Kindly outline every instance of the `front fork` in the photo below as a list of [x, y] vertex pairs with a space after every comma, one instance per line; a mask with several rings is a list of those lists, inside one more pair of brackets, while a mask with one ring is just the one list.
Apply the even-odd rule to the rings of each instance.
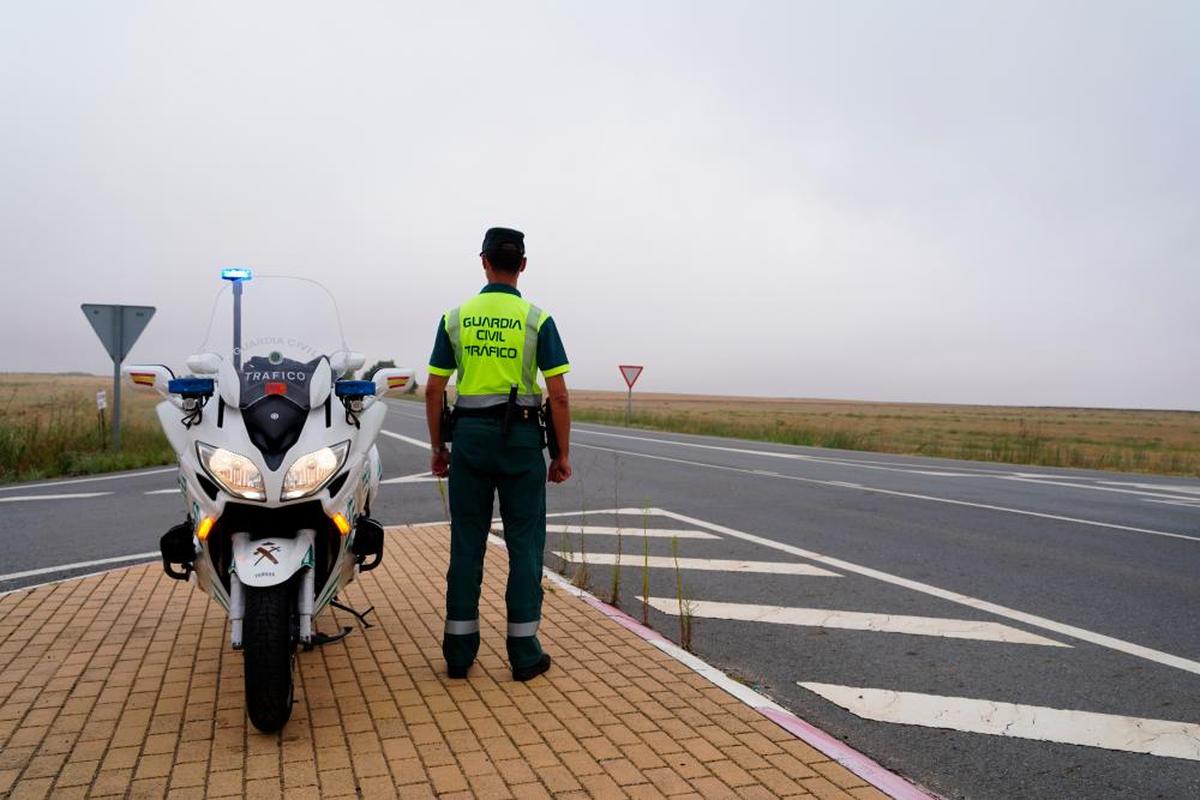
[[[301, 644], [310, 645], [312, 640], [312, 619], [315, 600], [315, 576], [313, 567], [303, 567], [301, 579], [297, 584], [298, 593], [296, 606], [298, 610], [299, 622], [299, 637]], [[237, 573], [230, 574], [230, 598], [231, 640], [232, 646], [236, 651], [242, 648], [243, 625], [245, 609], [245, 591], [237, 575]]]

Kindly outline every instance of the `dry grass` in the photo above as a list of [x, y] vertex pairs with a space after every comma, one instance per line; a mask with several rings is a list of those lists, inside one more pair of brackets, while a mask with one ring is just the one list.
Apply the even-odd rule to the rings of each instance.
[[0, 482], [7, 482], [120, 470], [173, 463], [175, 459], [152, 409], [160, 399], [156, 392], [127, 385], [122, 386], [122, 451], [113, 452], [107, 437], [101, 438], [95, 405], [96, 391], [108, 390], [110, 407], [106, 412], [106, 419], [111, 425], [111, 378], [77, 374], [42, 374], [0, 373]]
[[[636, 427], [834, 448], [1024, 464], [1200, 476], [1200, 412], [950, 405], [724, 397], [634, 393], [634, 423]], [[624, 393], [573, 390], [571, 396], [573, 417], [580, 420], [624, 424]]]

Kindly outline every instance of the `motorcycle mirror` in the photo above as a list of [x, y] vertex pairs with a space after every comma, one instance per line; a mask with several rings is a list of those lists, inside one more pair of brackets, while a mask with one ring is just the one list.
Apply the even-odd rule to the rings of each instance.
[[365, 357], [362, 353], [351, 351], [339, 351], [330, 356], [330, 365], [335, 375], [339, 377], [360, 369], [365, 365]]
[[409, 393], [415, 389], [414, 370], [406, 368], [385, 368], [377, 371], [373, 379], [376, 385], [376, 396], [381, 397], [391, 391], [402, 393]]
[[185, 363], [187, 367], [193, 374], [202, 375], [216, 375], [219, 371], [222, 360], [219, 355], [209, 352], [205, 353], [194, 354], [188, 357]]

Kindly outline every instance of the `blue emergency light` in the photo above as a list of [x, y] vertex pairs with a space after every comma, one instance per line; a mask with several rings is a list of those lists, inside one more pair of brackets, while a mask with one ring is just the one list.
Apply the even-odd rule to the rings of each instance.
[[224, 268], [221, 272], [221, 278], [232, 282], [247, 281], [252, 279], [253, 275], [251, 268]]
[[335, 384], [335, 393], [338, 397], [351, 399], [358, 398], [362, 398], [374, 395], [376, 390], [374, 382], [367, 380], [338, 380]]

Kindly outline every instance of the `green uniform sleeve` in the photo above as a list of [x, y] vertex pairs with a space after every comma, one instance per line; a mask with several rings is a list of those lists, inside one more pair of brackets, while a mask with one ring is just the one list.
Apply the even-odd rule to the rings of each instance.
[[443, 317], [438, 324], [434, 347], [429, 361], [428, 370], [429, 374], [445, 377], [451, 376], [457, 369], [456, 356], [445, 325], [445, 318]]
[[537, 364], [544, 377], [552, 377], [570, 372], [570, 365], [553, 317], [548, 317], [538, 331], [537, 348]]

